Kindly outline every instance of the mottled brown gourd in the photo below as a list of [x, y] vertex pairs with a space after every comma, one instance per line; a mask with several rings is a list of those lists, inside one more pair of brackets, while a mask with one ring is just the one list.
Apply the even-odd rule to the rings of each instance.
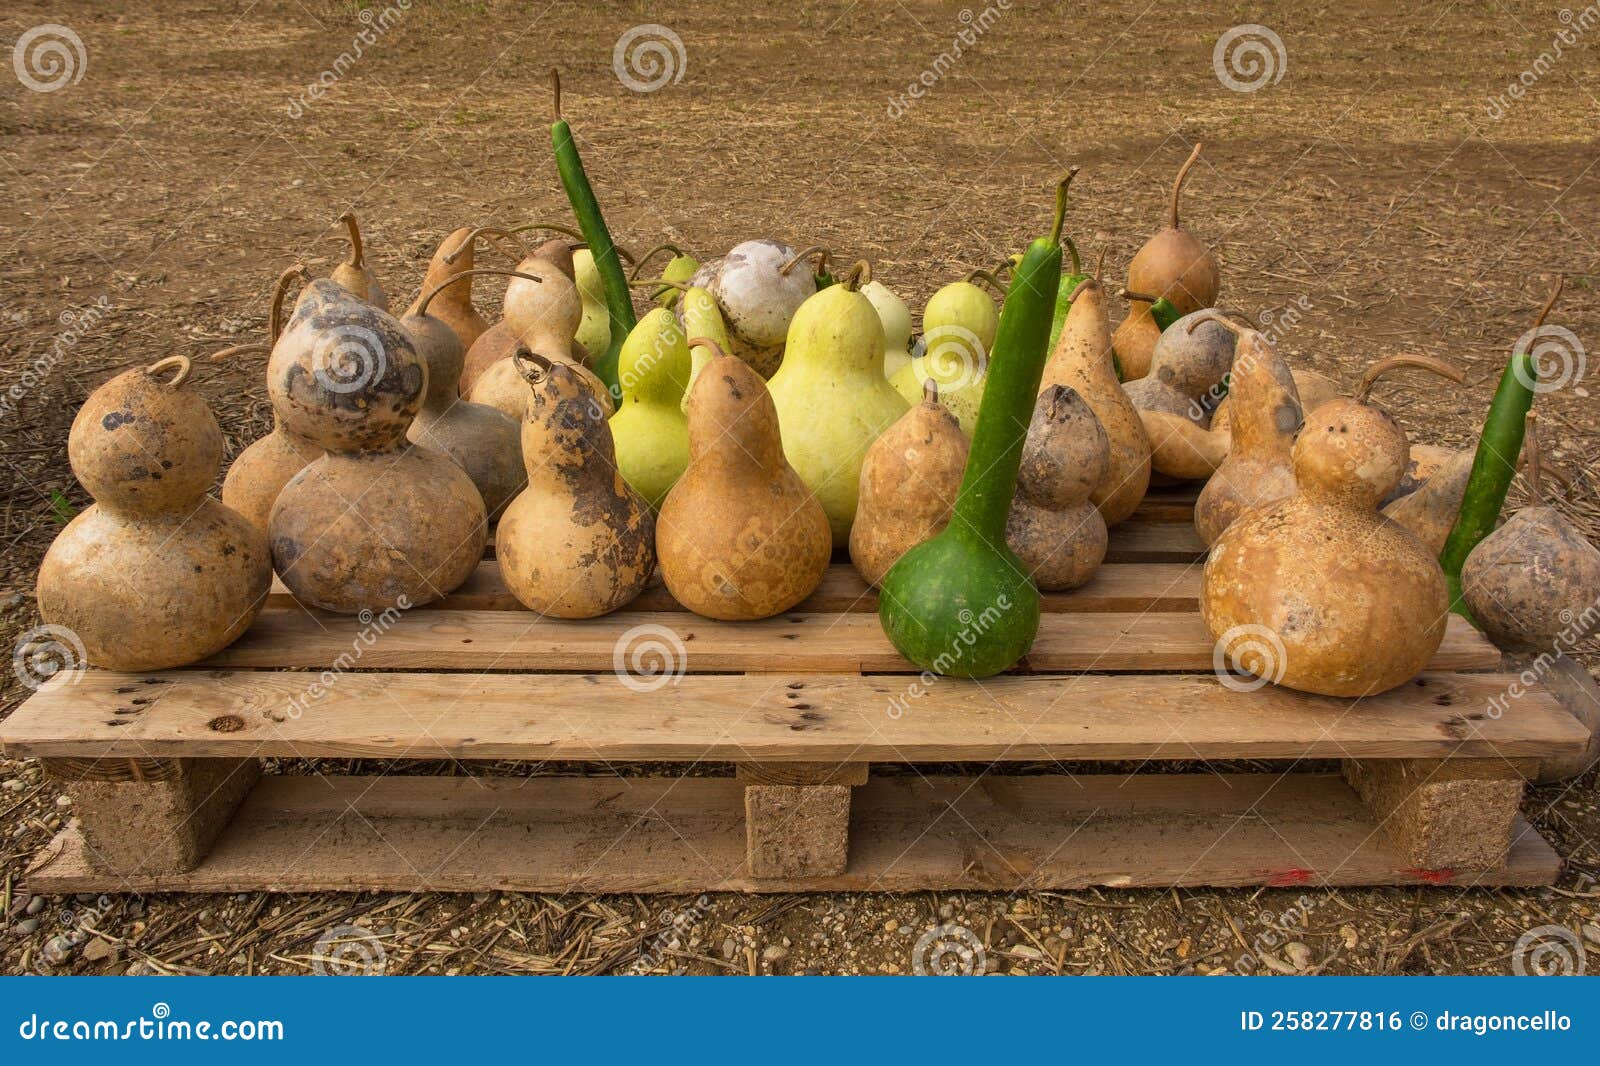
[[1140, 409], [1139, 415], [1152, 449], [1152, 484], [1158, 476], [1176, 482], [1209, 479], [1227, 458], [1232, 444], [1232, 435], [1228, 429], [1205, 429], [1185, 417], [1166, 412]]
[[[1175, 178], [1171, 192], [1169, 225], [1148, 239], [1128, 266], [1127, 287], [1130, 291], [1168, 299], [1184, 316], [1215, 304], [1220, 288], [1220, 270], [1211, 251], [1179, 223], [1180, 189], [1204, 146], [1197, 143]], [[1147, 373], [1154, 347], [1161, 333], [1150, 313], [1150, 303], [1142, 300], [1131, 301], [1128, 316], [1119, 327], [1116, 336], [1117, 353], [1126, 381], [1141, 378]]]
[[470, 396], [477, 381], [488, 369], [503, 360], [509, 359], [516, 350], [519, 343], [515, 331], [502, 319], [489, 327], [467, 350], [459, 386], [460, 395]]
[[1487, 536], [1469, 554], [1462, 568], [1462, 593], [1474, 620], [1499, 647], [1516, 651], [1536, 651], [1559, 654], [1569, 650], [1600, 624], [1600, 552], [1559, 511], [1543, 502], [1538, 438], [1531, 413], [1524, 447], [1532, 502]]
[[[407, 316], [417, 314], [425, 295], [438, 289], [456, 277], [468, 274], [475, 266], [475, 242], [480, 230], [461, 228], [453, 231], [441, 242], [433, 256], [418, 295], [406, 311]], [[430, 314], [445, 323], [454, 333], [463, 352], [471, 349], [481, 335], [490, 328], [490, 323], [476, 308], [472, 300], [472, 283], [470, 278], [464, 282], [441, 289], [430, 304]]]
[[[324, 453], [321, 448], [286, 429], [274, 409], [273, 429], [243, 450], [229, 467], [221, 489], [222, 502], [243, 516], [265, 536], [272, 507], [282, 489], [295, 474]], [[291, 283], [296, 279], [310, 280], [303, 265], [297, 265], [283, 272], [277, 281], [269, 313], [269, 342], [275, 344], [282, 331], [284, 298]], [[258, 346], [237, 346], [211, 358], [253, 350]], [[271, 347], [261, 347], [264, 355]]]
[[[1344, 394], [1344, 390], [1337, 381], [1325, 375], [1307, 369], [1291, 369], [1303, 411], [1310, 412], [1323, 404]], [[1217, 404], [1210, 421], [1210, 429], [1214, 431], [1229, 431], [1231, 427], [1233, 408], [1231, 392]]]
[[900, 555], [945, 529], [967, 462], [969, 443], [954, 415], [939, 402], [937, 384], [925, 380], [923, 400], [890, 426], [867, 450], [861, 470], [859, 502], [849, 541], [850, 560], [864, 580], [874, 587]]
[[[1452, 451], [1442, 467], [1432, 471], [1421, 484], [1384, 506], [1383, 513], [1412, 532], [1436, 555], [1441, 552], [1458, 516], [1476, 453], [1471, 450]], [[1407, 471], [1416, 473], [1419, 469], [1414, 458]], [[1417, 448], [1411, 449], [1414, 456]]]
[[1085, 281], [1074, 294], [1055, 349], [1042, 373], [1041, 392], [1056, 384], [1072, 388], [1093, 411], [1111, 442], [1108, 470], [1091, 497], [1109, 528], [1129, 517], [1147, 492], [1150, 474], [1151, 446], [1138, 412], [1117, 379], [1112, 360], [1109, 318], [1103, 286], [1096, 279]]
[[424, 402], [407, 433], [408, 439], [445, 453], [469, 475], [483, 500], [489, 519], [492, 523], [527, 483], [520, 443], [521, 423], [499, 409], [459, 398], [458, 390], [464, 353], [453, 329], [432, 313], [443, 293], [470, 283], [473, 276], [484, 274], [505, 275], [511, 271], [475, 270], [456, 275], [423, 295], [416, 310], [401, 319], [428, 370], [428, 384]]
[[1111, 452], [1108, 437], [1091, 409], [1074, 390], [1056, 384], [1038, 397], [1024, 446], [1017, 490], [1008, 518], [1005, 539], [1041, 592], [1064, 592], [1078, 587], [1089, 579], [1104, 559], [1108, 538], [1106, 524], [1089, 496], [1105, 475]]
[[1183, 317], [1162, 333], [1155, 345], [1147, 375], [1124, 385], [1125, 392], [1140, 411], [1160, 411], [1183, 417], [1202, 427], [1209, 425], [1210, 413], [1204, 401], [1218, 395], [1235, 357], [1236, 333], [1217, 321], [1210, 310], [1202, 310]]
[[1399, 478], [1409, 456], [1405, 433], [1388, 414], [1364, 400], [1377, 376], [1399, 365], [1450, 369], [1436, 360], [1402, 356], [1380, 361], [1369, 370], [1356, 397], [1331, 400], [1310, 413], [1292, 452], [1298, 493], [1235, 521], [1213, 545], [1204, 570], [1200, 613], [1223, 658], [1236, 667], [1292, 689], [1332, 696], [1355, 697], [1383, 692], [1412, 678], [1426, 666], [1444, 637], [1448, 604], [1446, 581], [1436, 556], [1405, 528], [1379, 514], [1377, 505]]
[[351, 247], [350, 259], [337, 265], [330, 274], [330, 279], [352, 293], [382, 310], [387, 311], [389, 306], [388, 299], [372, 270], [365, 264], [363, 239], [354, 213], [347, 212], [340, 216], [340, 220], [346, 227]]
[[483, 500], [468, 475], [441, 451], [407, 445], [406, 434], [423, 401], [427, 371], [406, 329], [392, 316], [360, 300], [332, 282], [318, 280], [307, 286], [268, 363], [269, 394], [284, 426], [327, 450], [283, 488], [268, 523], [274, 566], [291, 593], [304, 604], [345, 613], [425, 605], [455, 590], [481, 561], [487, 533]]
[[[583, 316], [580, 294], [571, 276], [571, 253], [566, 242], [552, 241], [541, 246], [518, 264], [517, 272], [541, 277], [539, 284], [513, 277], [505, 292], [503, 322], [489, 331], [469, 355], [462, 376], [471, 379], [470, 390], [464, 393], [474, 402], [494, 407], [521, 421], [529, 385], [522, 374], [508, 359], [519, 345], [552, 362], [582, 365], [588, 357], [574, 341]], [[475, 361], [490, 358], [503, 350], [507, 354], [486, 362]], [[483, 343], [494, 335], [493, 345]], [[511, 344], [510, 352], [502, 345]]]
[[1414, 443], [1410, 446], [1408, 462], [1400, 481], [1384, 502], [1386, 506], [1395, 501], [1418, 490], [1437, 473], [1455, 460], [1464, 450], [1449, 447]]
[[573, 619], [597, 617], [627, 605], [643, 589], [655, 566], [654, 518], [648, 503], [618, 474], [611, 429], [576, 369], [521, 348], [513, 358], [530, 384], [530, 399], [521, 429], [528, 484], [504, 512], [496, 533], [496, 552], [507, 587], [523, 605], [540, 614]]
[[[755, 620], [786, 611], [808, 597], [822, 580], [831, 558], [832, 535], [826, 514], [784, 457], [776, 409], [761, 377], [742, 360], [722, 353], [719, 346], [691, 387], [687, 407], [691, 454], [689, 466], [665, 499], [657, 523], [657, 552], [664, 583], [681, 605], [698, 614], [724, 620]], [[689, 344], [715, 346], [715, 342], [696, 337]]]
[[235, 641], [253, 622], [271, 586], [271, 564], [264, 535], [239, 514], [205, 495], [221, 464], [224, 444], [219, 426], [203, 399], [187, 385], [190, 361], [180, 355], [118, 375], [94, 391], [77, 414], [69, 435], [68, 450], [71, 469], [96, 502], [75, 517], [54, 540], [40, 567], [36, 594], [44, 622], [69, 629], [93, 666], [136, 671], [174, 668], [204, 659]]
[[1194, 509], [1194, 525], [1202, 541], [1209, 546], [1240, 516], [1294, 494], [1296, 486], [1291, 455], [1303, 418], [1301, 403], [1290, 370], [1263, 335], [1216, 316], [1212, 320], [1238, 331], [1237, 350], [1232, 367], [1230, 395], [1236, 398], [1229, 453], [1201, 491]]

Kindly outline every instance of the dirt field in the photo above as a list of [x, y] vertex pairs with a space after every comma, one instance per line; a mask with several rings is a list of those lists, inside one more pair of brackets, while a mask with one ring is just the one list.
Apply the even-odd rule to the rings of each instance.
[[[964, 269], [997, 261], [1046, 227], [1048, 185], [1066, 165], [1081, 165], [1068, 228], [1114, 279], [1162, 217], [1169, 178], [1196, 140], [1207, 146], [1185, 194], [1185, 220], [1223, 260], [1223, 303], [1255, 315], [1298, 309], [1278, 341], [1291, 360], [1351, 382], [1374, 357], [1413, 350], [1447, 358], [1468, 369], [1466, 388], [1405, 375], [1378, 391], [1418, 440], [1459, 445], [1475, 430], [1512, 341], [1528, 327], [1556, 271], [1569, 279], [1554, 321], [1592, 344], [1600, 335], [1600, 9], [1517, 3], [1282, 3], [1262, 6], [1135, 3], [966, 5], [922, 2], [745, 4], [423, 3], [363, 22], [351, 4], [316, 1], [115, 4], [10, 3], [0, 21], [6, 51], [33, 26], [60, 22], [83, 42], [73, 79], [46, 93], [25, 85], [61, 77], [41, 68], [0, 76], [0, 246], [4, 493], [0, 634], [7, 646], [37, 621], [32, 575], [65, 516], [89, 503], [65, 462], [66, 430], [85, 394], [113, 372], [178, 352], [196, 356], [263, 333], [265, 293], [278, 270], [300, 258], [323, 274], [344, 255], [335, 218], [353, 208], [365, 223], [370, 261], [394, 298], [408, 300], [439, 237], [460, 224], [570, 217], [549, 154], [547, 69], [563, 69], [565, 106], [618, 240], [637, 249], [670, 238], [706, 256], [758, 235], [865, 257], [913, 307]], [[327, 931], [347, 924], [374, 931], [359, 948], [389, 972], [909, 972], [918, 937], [943, 921], [967, 926], [983, 941], [986, 969], [1004, 973], [1509, 973], [1518, 936], [1539, 926], [1565, 925], [1600, 953], [1600, 807], [1596, 776], [1530, 793], [1524, 813], [1570, 862], [1560, 886], [1541, 891], [1193, 891], [1060, 894], [665, 898], [430, 895], [27, 900], [16, 887], [28, 859], [72, 812], [32, 763], [0, 760], [0, 868], [5, 872], [0, 970], [53, 972], [311, 972]], [[1563, 508], [1599, 540], [1600, 408], [1583, 378], [1539, 400], [1550, 460], [1574, 482]], [[258, 362], [204, 368], [202, 384], [236, 452], [270, 425]], [[613, 45], [641, 23], [664, 23], [682, 40], [681, 78], [651, 92], [631, 91], [613, 69]], [[1248, 18], [1264, 18], [1284, 46], [1254, 92], [1251, 69], [1213, 66], [1218, 37]], [[306, 91], [365, 31], [377, 37], [319, 99]], [[7, 672], [1, 714], [28, 694]], [[494, 307], [497, 285], [481, 286], [478, 306]]]

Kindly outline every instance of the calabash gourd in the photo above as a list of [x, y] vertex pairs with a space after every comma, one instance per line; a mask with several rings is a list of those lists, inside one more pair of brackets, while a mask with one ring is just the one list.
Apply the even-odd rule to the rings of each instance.
[[649, 250], [639, 257], [629, 279], [638, 279], [645, 265], [660, 252], [669, 251], [673, 253], [666, 267], [662, 270], [660, 278], [662, 283], [651, 293], [651, 298], [659, 307], [675, 308], [680, 298], [682, 290], [701, 268], [701, 264], [696, 258], [670, 243], [663, 243]]
[[352, 293], [384, 311], [388, 310], [388, 298], [372, 270], [365, 264], [363, 239], [355, 216], [348, 211], [340, 216], [340, 220], [346, 227], [351, 249], [350, 258], [336, 266], [330, 274], [330, 279]]
[[794, 314], [786, 341], [784, 362], [768, 385], [778, 415], [786, 458], [826, 511], [836, 547], [847, 546], [858, 500], [861, 465], [872, 442], [907, 410], [907, 403], [882, 376], [883, 331], [875, 308], [858, 290], [867, 268], [860, 262], [844, 282], [814, 293]]
[[472, 301], [472, 282], [470, 277], [459, 284], [441, 288], [448, 282], [473, 270], [475, 266], [475, 240], [482, 230], [459, 228], [450, 233], [439, 245], [432, 258], [417, 297], [406, 310], [406, 315], [416, 315], [427, 293], [437, 291], [428, 313], [446, 324], [454, 332], [463, 352], [469, 351], [491, 324], [477, 309]]
[[922, 402], [911, 408], [870, 445], [861, 468], [858, 510], [850, 532], [849, 551], [855, 569], [869, 585], [877, 585], [892, 564], [912, 548], [942, 531], [948, 523], [967, 460], [970, 444], [952, 414], [938, 401], [937, 386], [927, 381]]
[[709, 289], [716, 298], [733, 339], [757, 351], [781, 348], [786, 342], [792, 320], [802, 304], [817, 292], [815, 280], [809, 269], [795, 269], [805, 256], [781, 241], [759, 238], [735, 245], [708, 273], [703, 267], [692, 283]]
[[1184, 417], [1204, 428], [1209, 424], [1211, 412], [1204, 401], [1213, 397], [1220, 399], [1222, 383], [1226, 380], [1235, 356], [1236, 334], [1218, 321], [1210, 310], [1201, 310], [1181, 318], [1161, 334], [1154, 347], [1148, 374], [1123, 386], [1125, 391], [1139, 410], [1161, 411]]
[[1138, 413], [1151, 447], [1152, 482], [1159, 476], [1178, 482], [1209, 479], [1227, 458], [1232, 444], [1231, 431], [1225, 428], [1204, 429], [1186, 417], [1163, 411], [1140, 409]]
[[1022, 453], [1017, 490], [1006, 526], [1006, 539], [1040, 592], [1065, 592], [1085, 584], [1104, 560], [1109, 539], [1105, 522], [1089, 497], [1109, 466], [1109, 440], [1090, 408], [1072, 389], [1055, 384], [1039, 394]]
[[511, 356], [517, 348], [518, 339], [509, 325], [502, 318], [484, 332], [467, 350], [459, 387], [461, 395], [470, 397], [478, 379], [493, 365]]
[[1376, 506], [1402, 474], [1408, 451], [1405, 433], [1388, 414], [1365, 400], [1376, 377], [1397, 365], [1443, 366], [1436, 361], [1401, 356], [1381, 361], [1369, 369], [1356, 398], [1336, 398], [1308, 415], [1292, 453], [1298, 493], [1234, 521], [1212, 547], [1203, 573], [1201, 613], [1220, 655], [1237, 668], [1290, 688], [1330, 696], [1355, 697], [1380, 693], [1410, 680], [1427, 665], [1444, 637], [1448, 605], [1445, 576], [1436, 556], [1405, 528], [1381, 515]]
[[691, 357], [684, 331], [671, 310], [659, 307], [641, 318], [620, 349], [618, 367], [621, 398], [610, 424], [615, 443], [617, 465], [622, 478], [656, 510], [689, 463], [688, 427], [682, 404], [689, 377]]
[[909, 405], [919, 401], [924, 381], [932, 380], [939, 388], [941, 401], [956, 417], [969, 437], [974, 432], [999, 315], [992, 297], [968, 278], [946, 285], [929, 298], [923, 313], [923, 351], [893, 374], [890, 381]]
[[704, 338], [714, 343], [691, 346], [691, 367], [688, 387], [684, 391], [682, 407], [687, 412], [688, 397], [694, 381], [702, 369], [719, 353], [731, 352], [727, 331], [718, 306], [707, 289], [687, 285], [683, 290], [679, 311], [685, 336], [692, 338]]
[[1473, 450], [1452, 451], [1447, 461], [1410, 492], [1384, 505], [1383, 513], [1412, 532], [1435, 554], [1441, 552], [1458, 516], [1473, 464], [1474, 454]]
[[300, 471], [281, 491], [268, 522], [273, 563], [287, 588], [303, 604], [343, 613], [423, 605], [454, 591], [474, 570], [481, 558], [486, 538], [485, 504], [470, 477], [443, 452], [407, 445], [406, 434], [423, 401], [428, 371], [401, 322], [327, 280], [308, 284], [268, 362], [269, 395], [286, 428], [324, 448], [327, 453]]
[[1450, 464], [1460, 455], [1462, 450], [1445, 446], [1431, 445], [1413, 442], [1410, 447], [1408, 462], [1400, 481], [1392, 492], [1384, 501], [1385, 506], [1418, 490], [1437, 473]]
[[575, 333], [575, 339], [589, 353], [605, 353], [610, 342], [611, 326], [604, 284], [592, 253], [586, 246], [572, 251], [575, 283], [580, 297], [581, 309], [580, 323]]
[[[832, 537], [826, 513], [785, 458], [778, 416], [765, 382], [742, 360], [719, 352], [697, 377], [689, 396], [690, 464], [664, 501], [657, 523], [657, 550], [663, 582], [678, 602], [691, 611], [711, 618], [736, 621], [770, 617], [801, 603], [820, 583], [831, 559]], [[694, 337], [691, 345], [716, 344], [708, 339]]]
[[1011, 667], [1028, 652], [1038, 631], [1040, 599], [1020, 560], [1006, 545], [1006, 525], [1021, 460], [1029, 415], [1037, 396], [1062, 260], [1060, 240], [1066, 205], [1066, 181], [1057, 185], [1055, 220], [1049, 236], [1032, 241], [1014, 275], [993, 345], [994, 357], [952, 519], [942, 532], [907, 552], [889, 570], [880, 583], [879, 618], [887, 637], [907, 659], [924, 671], [981, 679]]
[[45, 623], [66, 627], [80, 641], [89, 663], [104, 668], [137, 671], [174, 668], [204, 659], [235, 641], [253, 623], [271, 586], [271, 563], [264, 535], [242, 516], [206, 495], [221, 464], [224, 446], [220, 428], [203, 399], [188, 384], [190, 361], [181, 355], [119, 374], [93, 392], [75, 417], [67, 442], [71, 469], [96, 502], [73, 518], [54, 540], [41, 563], [37, 584], [38, 605]]
[[1104, 478], [1091, 496], [1109, 528], [1131, 516], [1146, 493], [1150, 479], [1151, 446], [1137, 409], [1124, 391], [1114, 370], [1106, 296], [1102, 283], [1092, 279], [1083, 283], [1073, 300], [1055, 349], [1042, 373], [1042, 389], [1056, 384], [1072, 388], [1095, 414], [1110, 441], [1110, 461]]
[[[1318, 372], [1302, 368], [1293, 368], [1291, 372], [1304, 411], [1309, 412], [1326, 403], [1345, 394], [1345, 390], [1337, 381]], [[1210, 429], [1218, 431], [1230, 431], [1233, 412], [1231, 392], [1216, 404], [1210, 420]]]
[[880, 281], [875, 279], [861, 286], [861, 291], [871, 302], [877, 312], [884, 332], [885, 342], [883, 361], [883, 376], [890, 379], [911, 360], [910, 347], [912, 324], [910, 312], [903, 300]]
[[522, 425], [522, 453], [526, 458], [527, 486], [507, 508], [496, 531], [496, 552], [507, 588], [526, 607], [541, 614], [572, 619], [596, 617], [625, 606], [643, 589], [655, 566], [653, 513], [644, 499], [626, 484], [618, 472], [611, 427], [597, 409], [589, 386], [574, 367], [549, 360], [524, 348], [512, 358], [528, 379], [531, 396]]

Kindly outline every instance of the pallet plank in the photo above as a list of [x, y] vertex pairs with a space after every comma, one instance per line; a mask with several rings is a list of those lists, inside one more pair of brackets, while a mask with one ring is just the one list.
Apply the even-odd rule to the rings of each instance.
[[1522, 885], [1551, 883], [1561, 862], [1537, 833], [1520, 820], [1507, 866], [1484, 873], [1414, 870], [1395, 856], [1352, 790], [1334, 774], [1288, 775], [1186, 775], [876, 779], [854, 793], [849, 861], [843, 872], [790, 878], [751, 878], [745, 868], [744, 787], [731, 779], [585, 778], [267, 778], [260, 783], [209, 856], [193, 871], [118, 878], [97, 874], [86, 864], [76, 829], [63, 830], [25, 877], [31, 892], [446, 891], [628, 892], [1061, 889], [1097, 886], [1286, 886], [1395, 884]]
[[236, 756], [714, 761], [853, 763], [914, 761], [1542, 757], [1583, 751], [1589, 734], [1548, 692], [1530, 692], [1502, 717], [1485, 713], [1512, 678], [1493, 674], [1429, 674], [1388, 693], [1358, 701], [1317, 697], [1273, 687], [1235, 692], [1211, 676], [1001, 677], [980, 684], [949, 680], [931, 684], [896, 676], [686, 676], [650, 692], [630, 692], [615, 675], [352, 673], [337, 677], [321, 700], [304, 702], [312, 675], [261, 671], [177, 671], [138, 678], [92, 670], [75, 681], [57, 677], [0, 725], [0, 740], [9, 756]]

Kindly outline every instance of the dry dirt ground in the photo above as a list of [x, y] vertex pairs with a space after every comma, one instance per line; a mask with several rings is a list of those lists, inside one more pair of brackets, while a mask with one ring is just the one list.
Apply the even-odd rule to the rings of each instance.
[[[562, 67], [570, 118], [618, 239], [635, 248], [671, 238], [705, 255], [763, 234], [865, 256], [914, 307], [963, 268], [994, 262], [1043, 228], [1050, 180], [1069, 163], [1081, 165], [1069, 227], [1115, 278], [1162, 217], [1166, 183], [1195, 140], [1207, 146], [1186, 195], [1186, 219], [1224, 262], [1224, 303], [1257, 314], [1310, 307], [1279, 339], [1291, 359], [1351, 381], [1374, 357], [1411, 350], [1447, 357], [1469, 370], [1465, 388], [1404, 376], [1379, 391], [1418, 439], [1456, 444], [1469, 438], [1512, 341], [1528, 327], [1555, 271], [1570, 279], [1554, 321], [1591, 342], [1600, 337], [1600, 9], [1509, 2], [1216, 5], [1131, 2], [970, 4], [902, 2], [748, 4], [412, 3], [322, 97], [291, 107], [370, 27], [351, 4], [316, 1], [117, 4], [23, 0], [0, 15], [4, 52], [35, 25], [64, 24], [83, 42], [76, 68], [50, 93], [0, 71], [0, 279], [4, 404], [3, 641], [37, 623], [32, 574], [64, 517], [88, 503], [65, 463], [66, 429], [87, 392], [115, 371], [177, 352], [197, 356], [263, 332], [264, 295], [275, 273], [298, 258], [324, 273], [343, 255], [334, 219], [350, 207], [366, 222], [370, 259], [393, 295], [409, 297], [438, 238], [459, 224], [568, 216], [548, 148], [546, 70]], [[1535, 927], [1564, 925], [1599, 953], [1600, 814], [1595, 776], [1530, 794], [1524, 812], [1570, 861], [1559, 887], [1536, 891], [1155, 891], [1058, 894], [662, 898], [404, 895], [28, 900], [18, 887], [26, 862], [71, 811], [33, 764], [0, 760], [0, 867], [4, 872], [0, 970], [74, 972], [311, 972], [325, 931], [348, 924], [373, 931], [357, 948], [390, 972], [907, 972], [920, 934], [944, 921], [975, 931], [989, 971], [1026, 973], [1509, 972], [1518, 936]], [[1564, 508], [1596, 536], [1600, 412], [1581, 379], [1540, 400], [1551, 459], [1574, 483]], [[653, 92], [630, 91], [613, 69], [613, 45], [634, 25], [664, 23], [683, 41], [682, 77]], [[257, 364], [207, 367], [202, 383], [236, 452], [270, 424]], [[1212, 57], [1225, 30], [1259, 18], [1283, 44], [1255, 91], [1230, 89]], [[28, 694], [8, 673], [3, 711]], [[892, 106], [925, 71], [933, 86]], [[951, 56], [960, 29], [977, 36]]]

